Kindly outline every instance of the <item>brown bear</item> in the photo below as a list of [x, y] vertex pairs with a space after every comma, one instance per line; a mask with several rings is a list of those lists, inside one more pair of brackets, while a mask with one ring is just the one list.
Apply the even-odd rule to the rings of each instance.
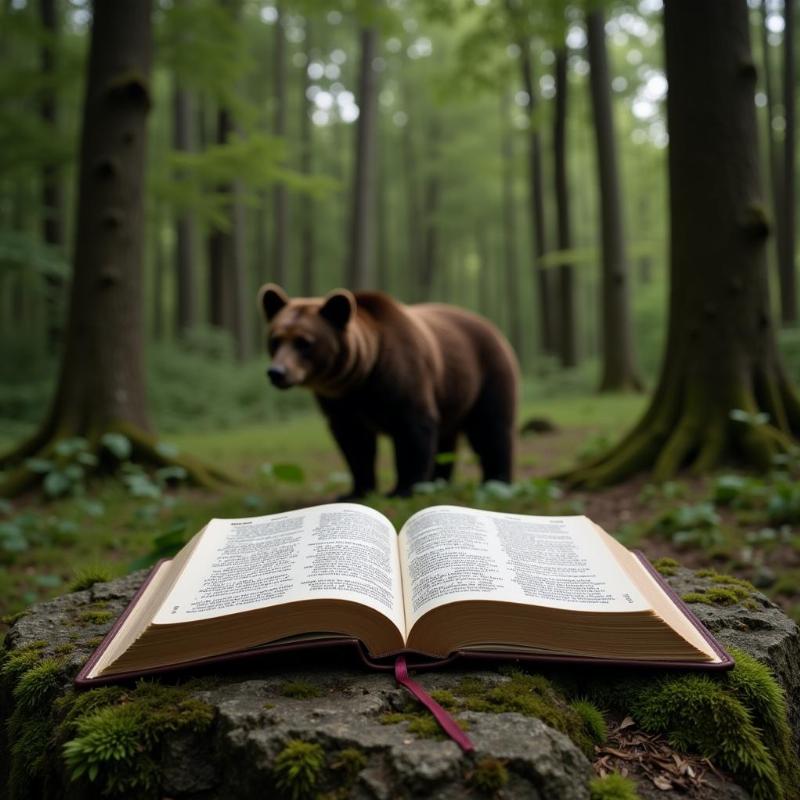
[[394, 442], [397, 483], [390, 495], [409, 495], [414, 484], [437, 478], [450, 479], [453, 459], [436, 459], [437, 454], [454, 453], [459, 435], [463, 431], [480, 460], [483, 480], [511, 481], [518, 388], [518, 366], [512, 348], [500, 332], [484, 318], [454, 306], [439, 304], [404, 305], [379, 292], [333, 291], [323, 298], [290, 298], [279, 285], [267, 284], [259, 291], [259, 302], [268, 324], [268, 349], [272, 359], [266, 375], [281, 390], [299, 385], [312, 390], [352, 473], [353, 486], [346, 498], [357, 498], [375, 490], [376, 437], [380, 433], [389, 435]]

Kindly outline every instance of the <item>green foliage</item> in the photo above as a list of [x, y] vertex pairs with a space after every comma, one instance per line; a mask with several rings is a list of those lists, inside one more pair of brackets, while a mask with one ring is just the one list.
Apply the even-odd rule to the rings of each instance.
[[331, 765], [332, 769], [340, 773], [343, 777], [345, 785], [352, 785], [355, 781], [358, 775], [368, 765], [368, 759], [366, 754], [362, 751], [353, 747], [349, 747], [341, 750], [335, 753]]
[[62, 685], [63, 679], [63, 663], [53, 658], [46, 658], [28, 666], [19, 674], [13, 689], [13, 694], [15, 705], [23, 714], [35, 712], [47, 704], [54, 696]]
[[653, 565], [658, 572], [662, 575], [667, 576], [675, 575], [680, 565], [674, 558], [663, 557], [654, 561]]
[[312, 699], [320, 696], [321, 694], [319, 687], [309, 682], [300, 680], [284, 682], [279, 688], [279, 693], [284, 696], [296, 699]]
[[69, 591], [75, 592], [89, 589], [97, 583], [106, 582], [112, 580], [112, 573], [107, 567], [99, 565], [91, 565], [82, 568], [75, 572], [75, 576], [69, 587]]
[[676, 545], [681, 546], [692, 545], [708, 548], [722, 543], [724, 539], [720, 526], [721, 519], [712, 503], [704, 502], [693, 505], [680, 505], [664, 512], [656, 520], [652, 526], [652, 532], [661, 536], [668, 538]]
[[508, 783], [509, 774], [504, 761], [490, 757], [486, 757], [479, 760], [467, 776], [467, 782], [480, 793], [492, 797], [496, 795]]
[[618, 773], [614, 772], [601, 777], [593, 778], [589, 783], [590, 795], [590, 800], [641, 800], [636, 788], [636, 784], [632, 780]]
[[297, 739], [293, 739], [288, 742], [284, 748], [278, 755], [273, 766], [273, 772], [276, 786], [283, 795], [291, 800], [303, 800], [312, 796], [325, 763], [325, 756], [322, 747], [318, 744]]
[[586, 735], [595, 745], [601, 745], [606, 742], [608, 735], [607, 726], [603, 713], [591, 702], [583, 697], [570, 701], [570, 707], [578, 713], [583, 723], [583, 728]]

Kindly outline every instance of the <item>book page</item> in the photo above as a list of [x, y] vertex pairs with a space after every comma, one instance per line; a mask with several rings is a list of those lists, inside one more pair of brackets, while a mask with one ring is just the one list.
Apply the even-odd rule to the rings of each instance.
[[435, 607], [456, 601], [475, 600], [510, 602], [572, 610], [611, 612], [647, 610], [651, 607], [585, 517], [541, 517], [479, 511], [459, 507], [439, 506], [419, 512], [410, 518], [400, 533], [400, 555], [406, 598], [406, 617], [409, 630], [422, 615]]
[[155, 625], [210, 618], [292, 602], [319, 599], [342, 599], [366, 605], [387, 616], [405, 634], [400, 571], [395, 531], [387, 519], [372, 509], [357, 504], [330, 504], [269, 516], [240, 519], [214, 519], [209, 523], [182, 574], [154, 618]]

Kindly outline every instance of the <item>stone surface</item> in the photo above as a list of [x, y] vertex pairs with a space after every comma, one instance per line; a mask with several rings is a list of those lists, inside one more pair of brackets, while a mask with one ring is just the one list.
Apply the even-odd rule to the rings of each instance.
[[[790, 721], [798, 747], [800, 751], [800, 633], [795, 622], [784, 614], [781, 609], [760, 592], [754, 592], [751, 599], [755, 608], [750, 609], [738, 604], [728, 606], [708, 605], [704, 603], [693, 603], [689, 607], [723, 645], [741, 649], [768, 666], [784, 689], [789, 709]], [[690, 592], [698, 592], [719, 585], [708, 578], [700, 578], [691, 570], [679, 568], [674, 575], [666, 579], [680, 596]]]
[[[422, 739], [407, 731], [408, 723], [381, 724], [381, 715], [403, 708], [409, 695], [396, 686], [390, 674], [365, 671], [340, 654], [325, 654], [323, 659], [313, 656], [301, 665], [297, 660], [259, 661], [215, 672], [220, 678], [194, 694], [214, 707], [216, 715], [211, 731], [203, 736], [180, 734], [168, 739], [161, 752], [162, 774], [159, 797], [202, 799], [266, 797], [274, 788], [274, 759], [292, 738], [321, 744], [331, 764], [337, 751], [357, 747], [368, 759], [354, 780], [349, 796], [355, 798], [456, 798], [480, 796], [468, 786], [474, 763], [449, 740]], [[510, 776], [501, 796], [537, 800], [587, 800], [591, 765], [569, 738], [536, 719], [513, 713], [491, 714], [464, 712], [458, 716], [470, 724], [469, 733], [477, 748], [477, 759], [489, 756], [502, 760]], [[82, 615], [102, 604], [117, 617], [141, 581], [143, 572], [34, 606], [11, 627], [4, 646], [13, 650], [44, 639], [48, 652], [60, 651], [65, 659], [64, 691], [111, 623], [89, 623]], [[742, 648], [770, 665], [788, 693], [796, 735], [800, 688], [800, 648], [796, 626], [761, 594], [754, 594], [755, 610], [698, 605], [691, 607], [724, 643]], [[429, 690], [453, 688], [465, 671], [427, 672], [415, 677]], [[669, 579], [680, 595], [712, 584], [684, 569]], [[302, 681], [316, 687], [318, 695], [304, 700], [286, 697], [282, 688], [288, 681]], [[713, 792], [715, 797], [742, 800], [748, 796], [737, 787], [723, 783]], [[493, 682], [507, 680], [492, 669], [468, 673]], [[645, 785], [642, 796], [669, 799], [672, 792], [650, 792]], [[321, 789], [335, 789], [329, 768]], [[63, 796], [71, 797], [66, 779]]]

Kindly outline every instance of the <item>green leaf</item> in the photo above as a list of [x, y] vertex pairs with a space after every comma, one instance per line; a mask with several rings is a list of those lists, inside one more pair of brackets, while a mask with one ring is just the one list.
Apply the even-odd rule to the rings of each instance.
[[46, 473], [51, 471], [55, 466], [53, 461], [47, 459], [37, 458], [30, 458], [25, 461], [26, 468], [32, 472], [37, 473]]
[[178, 447], [171, 443], [159, 441], [155, 446], [156, 452], [164, 458], [169, 459], [177, 457], [180, 451]]
[[292, 483], [303, 483], [305, 480], [305, 474], [303, 470], [299, 465], [288, 463], [273, 464], [272, 473], [277, 480]]
[[129, 439], [122, 434], [110, 432], [103, 435], [100, 441], [101, 445], [107, 450], [119, 461], [128, 461], [132, 452], [132, 445]]
[[456, 453], [452, 452], [443, 452], [436, 455], [435, 460], [436, 464], [450, 464], [456, 462]]
[[46, 494], [50, 497], [57, 497], [66, 493], [72, 487], [72, 482], [65, 473], [57, 470], [53, 470], [47, 474], [43, 482], [43, 487]]

